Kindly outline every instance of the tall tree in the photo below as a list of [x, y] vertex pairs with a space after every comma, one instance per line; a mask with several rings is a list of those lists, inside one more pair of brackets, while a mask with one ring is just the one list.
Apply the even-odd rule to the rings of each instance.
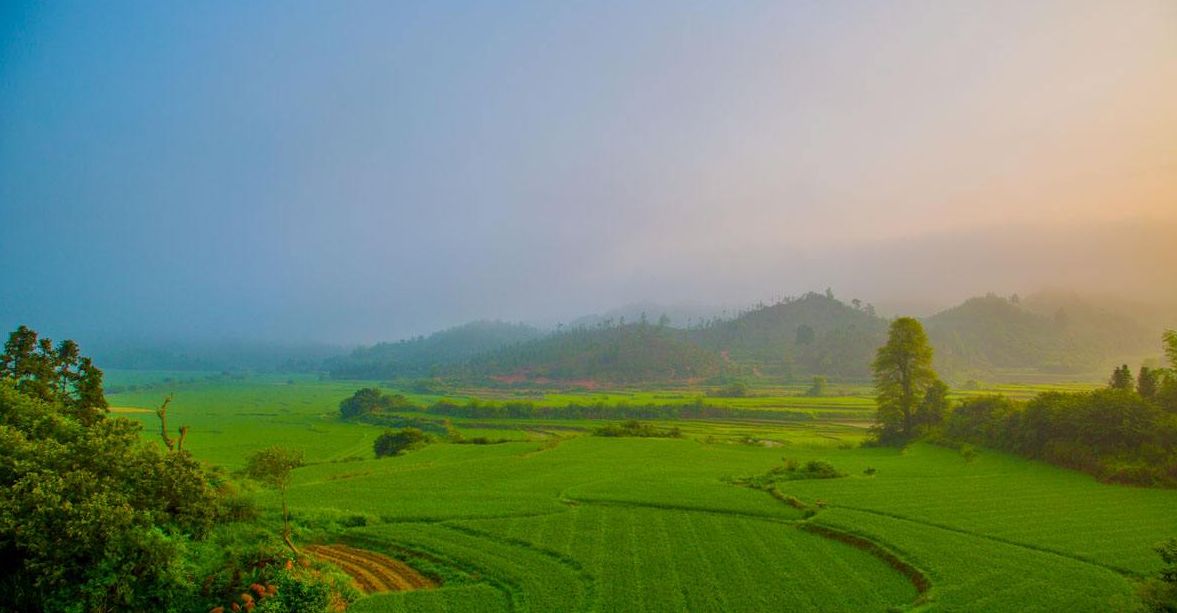
[[1163, 335], [1164, 350], [1172, 368], [1177, 369], [1177, 330], [1166, 330]]
[[1141, 366], [1137, 378], [1136, 385], [1136, 389], [1140, 396], [1147, 399], [1152, 399], [1156, 394], [1158, 389], [1157, 380], [1158, 373], [1147, 366]]
[[[904, 317], [896, 320], [891, 324], [887, 343], [879, 349], [872, 366], [878, 407], [875, 430], [878, 440], [886, 445], [910, 440], [915, 434], [917, 425], [916, 412], [931, 389], [939, 383], [939, 379], [932, 366], [933, 351], [921, 323], [914, 318]], [[938, 402], [933, 397], [930, 402]]]
[[1109, 387], [1116, 390], [1129, 391], [1133, 389], [1135, 381], [1130, 369], [1126, 364], [1114, 370], [1109, 382]]

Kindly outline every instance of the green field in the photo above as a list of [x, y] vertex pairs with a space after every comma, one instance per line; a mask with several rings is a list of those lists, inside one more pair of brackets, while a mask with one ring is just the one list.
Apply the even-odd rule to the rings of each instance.
[[[336, 405], [363, 384], [280, 377], [163, 382], [138, 375], [145, 386], [109, 396], [113, 407], [153, 407], [174, 391], [170, 420], [193, 427], [186, 446], [208, 462], [235, 469], [252, 449], [278, 444], [305, 450], [308, 465], [297, 470], [288, 496], [302, 540], [332, 539], [391, 554], [446, 578], [438, 590], [373, 595], [356, 602], [355, 611], [683, 611], [847, 610], [1110, 611], [1133, 609], [1137, 580], [1161, 568], [1151, 545], [1177, 532], [1177, 491], [1104, 485], [1083, 474], [982, 449], [974, 458], [923, 443], [899, 450], [859, 447], [871, 406], [869, 390], [859, 387], [833, 398], [806, 398], [789, 389], [760, 390], [755, 398], [707, 399], [727, 406], [813, 410], [812, 420], [790, 422], [738, 420], [672, 422], [686, 434], [682, 439], [603, 438], [586, 435], [599, 423], [586, 420], [451, 420], [463, 434], [511, 441], [492, 445], [435, 444], [400, 457], [373, 460], [371, 443], [382, 428], [339, 421]], [[796, 508], [760, 490], [733, 485], [732, 477], [762, 474], [785, 458], [827, 461], [848, 475], [842, 478], [783, 482], [780, 497], [794, 497]], [[697, 390], [631, 391], [549, 394], [544, 402], [584, 402], [586, 398], [645, 402], [694, 401]], [[149, 438], [156, 423], [151, 413], [126, 413], [145, 424]], [[259, 504], [274, 510], [278, 499], [271, 491], [257, 492]], [[1037, 386], [1003, 386], [1005, 394], [1040, 392]], [[927, 582], [923, 594], [895, 559]], [[437, 398], [417, 396], [422, 405]]]

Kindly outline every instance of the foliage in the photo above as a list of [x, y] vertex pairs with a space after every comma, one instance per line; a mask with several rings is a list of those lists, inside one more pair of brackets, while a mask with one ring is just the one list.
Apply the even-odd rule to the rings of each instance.
[[374, 451], [377, 458], [401, 455], [406, 452], [421, 448], [429, 443], [429, 436], [419, 429], [410, 427], [400, 429], [399, 431], [387, 430], [376, 439], [374, 445]]
[[51, 339], [38, 337], [36, 332], [23, 325], [10, 334], [0, 358], [0, 377], [13, 381], [19, 391], [46, 401], [59, 402], [73, 416], [85, 424], [93, 424], [106, 411], [108, 406], [103, 393], [103, 372], [95, 366], [90, 358], [81, 356], [78, 344], [71, 340], [65, 340], [55, 347]]
[[1159, 544], [1154, 549], [1161, 558], [1165, 565], [1155, 578], [1149, 580], [1142, 584], [1140, 592], [1141, 598], [1150, 611], [1169, 613], [1177, 612], [1177, 538], [1171, 538]]
[[921, 324], [915, 318], [897, 318], [891, 325], [887, 343], [879, 348], [872, 366], [878, 407], [875, 432], [880, 444], [900, 443], [912, 439], [920, 426], [934, 424], [945, 411], [947, 388], [941, 383], [932, 367], [933, 351]]
[[125, 419], [104, 416], [100, 372], [77, 355], [76, 344], [62, 342], [63, 351], [53, 351], [47, 339], [35, 343], [35, 333], [21, 327], [6, 346], [3, 375], [0, 379], [0, 577], [0, 601], [20, 610], [156, 610], [172, 608], [192, 590], [185, 557], [192, 541], [206, 535], [217, 518], [217, 498], [208, 474], [187, 451], [168, 451], [142, 440], [140, 425]]
[[649, 424], [645, 424], [635, 420], [630, 420], [616, 425], [610, 424], [598, 428], [592, 433], [596, 436], [609, 437], [667, 438], [682, 438], [682, 431], [678, 428], [660, 429]]
[[710, 396], [728, 398], [741, 398], [749, 396], [750, 387], [746, 382], [739, 380], [734, 380], [718, 389], [709, 391], [708, 394]]
[[783, 458], [783, 464], [774, 467], [762, 474], [745, 477], [738, 477], [731, 480], [735, 484], [761, 489], [770, 489], [782, 482], [815, 479], [831, 479], [845, 477], [845, 473], [839, 471], [827, 461], [815, 459], [802, 463], [795, 459], [789, 458]]
[[1123, 391], [1133, 390], [1134, 386], [1134, 380], [1130, 368], [1125, 364], [1114, 370], [1108, 385], [1111, 389]]
[[278, 489], [285, 489], [289, 483], [291, 471], [303, 465], [303, 455], [302, 451], [275, 445], [252, 453], [248, 458], [244, 473], [251, 478], [262, 482]]
[[292, 471], [303, 465], [303, 451], [290, 449], [275, 445], [255, 452], [248, 457], [244, 474], [279, 490], [282, 499], [283, 527], [282, 538], [286, 545], [297, 554], [297, 550], [292, 540], [286, 494]]
[[201, 577], [199, 595], [188, 609], [206, 611], [267, 611], [275, 613], [325, 613], [338, 610], [359, 597], [351, 579], [328, 565], [306, 558], [297, 559], [277, 540], [259, 526], [251, 524], [234, 524], [221, 527], [212, 534], [208, 542], [197, 549], [194, 555], [197, 575]]
[[741, 408], [706, 402], [699, 397], [687, 402], [672, 404], [658, 404], [654, 403], [636, 404], [620, 401], [611, 404], [601, 401], [588, 403], [572, 402], [563, 405], [516, 401], [494, 403], [472, 400], [463, 405], [443, 400], [424, 409], [430, 414], [451, 417], [480, 418], [584, 420], [615, 419], [720, 419], [739, 418], [775, 421], [807, 421], [813, 418], [807, 413], [789, 410], [773, 409]]
[[346, 419], [399, 410], [412, 410], [413, 404], [401, 394], [385, 394], [375, 388], [367, 387], [356, 391], [352, 396], [341, 401], [339, 405], [340, 415]]
[[1009, 451], [1092, 473], [1103, 480], [1148, 485], [1160, 484], [1177, 486], [1177, 416], [1166, 412], [1134, 391], [1108, 388], [1084, 393], [1045, 392], [1027, 403], [1019, 403], [1000, 396], [984, 396], [965, 400], [954, 410], [944, 426], [944, 434], [950, 439]]
[[822, 376], [815, 376], [813, 378], [811, 386], [806, 390], [805, 395], [811, 397], [820, 397], [826, 394], [826, 392], [828, 385], [828, 381], [826, 377]]

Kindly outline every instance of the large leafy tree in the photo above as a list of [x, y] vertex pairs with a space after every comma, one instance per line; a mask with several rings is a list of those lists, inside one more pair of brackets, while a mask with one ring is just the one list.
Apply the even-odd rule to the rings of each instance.
[[895, 320], [890, 327], [888, 340], [878, 351], [872, 366], [876, 391], [877, 410], [875, 432], [880, 442], [886, 444], [901, 443], [914, 437], [923, 421], [937, 420], [944, 414], [946, 390], [932, 367], [933, 350], [922, 326], [916, 319], [906, 317]]
[[169, 451], [141, 440], [139, 423], [105, 416], [100, 371], [68, 341], [56, 348], [24, 326], [11, 335], [0, 363], [0, 602], [17, 610], [62, 611], [169, 610], [182, 606], [177, 600], [191, 593], [191, 575], [185, 567], [184, 554], [190, 540], [206, 533], [212, 525], [216, 509], [213, 492], [203, 468], [187, 452]]

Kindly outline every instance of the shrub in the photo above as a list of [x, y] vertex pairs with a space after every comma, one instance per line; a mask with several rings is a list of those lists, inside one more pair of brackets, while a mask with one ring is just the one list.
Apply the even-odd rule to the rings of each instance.
[[406, 452], [420, 448], [428, 444], [430, 438], [418, 428], [406, 427], [397, 431], [387, 430], [374, 441], [374, 450], [377, 458], [400, 455]]

